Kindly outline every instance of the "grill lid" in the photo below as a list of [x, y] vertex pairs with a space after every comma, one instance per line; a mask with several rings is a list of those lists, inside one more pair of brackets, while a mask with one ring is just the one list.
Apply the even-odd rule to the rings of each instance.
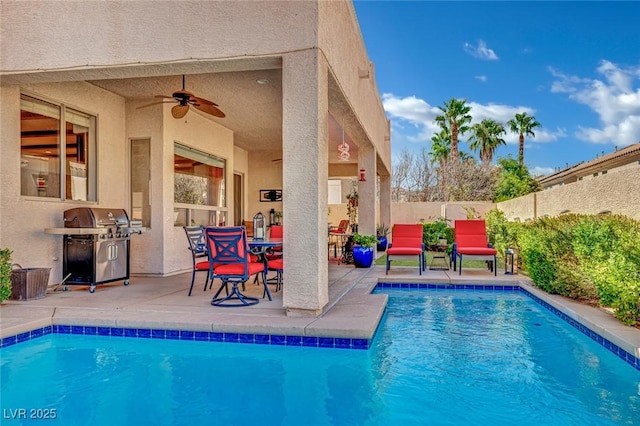
[[65, 228], [103, 228], [117, 226], [129, 226], [129, 220], [125, 210], [121, 209], [95, 208], [83, 207], [70, 209], [64, 212], [64, 224]]

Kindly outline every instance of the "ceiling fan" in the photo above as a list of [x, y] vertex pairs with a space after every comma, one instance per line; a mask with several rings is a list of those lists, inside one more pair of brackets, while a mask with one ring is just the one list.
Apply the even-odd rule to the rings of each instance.
[[174, 118], [179, 119], [185, 116], [191, 106], [201, 111], [223, 119], [226, 115], [219, 109], [217, 104], [203, 98], [198, 97], [185, 90], [185, 76], [183, 73], [182, 78], [182, 89], [174, 92], [171, 96], [163, 95], [157, 95], [154, 97], [165, 99], [165, 100], [156, 102], [138, 107], [138, 109], [147, 107], [153, 105], [165, 103], [178, 103], [171, 108], [171, 113]]

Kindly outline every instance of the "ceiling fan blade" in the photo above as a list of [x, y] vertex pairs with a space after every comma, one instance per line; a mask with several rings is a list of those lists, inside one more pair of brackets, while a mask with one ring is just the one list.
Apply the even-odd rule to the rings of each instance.
[[155, 95], [155, 98], [171, 99], [175, 99], [174, 98], [173, 96], [163, 95]]
[[189, 109], [189, 105], [187, 104], [185, 105], [179, 104], [172, 107], [171, 112], [173, 117], [177, 119], [183, 118], [187, 113]]
[[194, 104], [194, 107], [199, 110], [206, 113], [210, 114], [216, 117], [223, 118], [225, 117], [225, 115], [220, 109], [213, 105], [205, 104], [204, 105]]
[[197, 103], [201, 105], [210, 105], [217, 106], [219, 105], [215, 103], [206, 99], [194, 96], [191, 96], [191, 99], [195, 101]]
[[139, 109], [155, 105], [163, 104], [167, 103], [171, 103], [170, 102], [162, 101], [159, 101], [155, 102], [141, 106], [140, 106], [135, 109]]

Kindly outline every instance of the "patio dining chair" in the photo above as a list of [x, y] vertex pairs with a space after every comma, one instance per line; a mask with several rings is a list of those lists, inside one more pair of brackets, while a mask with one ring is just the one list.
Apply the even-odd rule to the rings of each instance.
[[[261, 274], [267, 292], [266, 285], [265, 266], [263, 262], [255, 261], [250, 252], [245, 228], [242, 226], [205, 228], [205, 233], [210, 266], [209, 273], [209, 278], [212, 282], [217, 277], [223, 282], [213, 297], [211, 304], [215, 306], [233, 307], [254, 305], [260, 302], [258, 298], [246, 296], [239, 290], [238, 285], [243, 284], [252, 276]], [[218, 297], [223, 289], [227, 292], [226, 296]], [[229, 285], [233, 286], [229, 292]], [[215, 264], [215, 269], [211, 266]]]
[[191, 296], [192, 291], [194, 284], [196, 272], [207, 272], [207, 278], [205, 282], [203, 291], [206, 291], [209, 278], [209, 273], [210, 267], [206, 247], [204, 231], [204, 227], [200, 226], [183, 226], [189, 243], [189, 248], [192, 259], [192, 275], [190, 287], [188, 295]]
[[334, 250], [334, 259], [337, 259], [337, 248], [340, 242], [343, 242], [341, 237], [335, 234], [346, 234], [349, 226], [349, 219], [342, 219], [337, 227], [331, 227], [329, 230], [329, 237], [328, 248], [330, 253], [332, 246]]
[[[266, 254], [267, 259], [271, 260], [281, 258], [283, 254], [283, 246], [279, 245], [270, 249]], [[283, 225], [271, 225], [270, 230], [269, 239], [283, 239]]]
[[[278, 292], [282, 287], [282, 279], [284, 268], [283, 261], [283, 257], [271, 260], [268, 261], [268, 270], [276, 272], [276, 286], [275, 291]], [[263, 297], [264, 299], [264, 294]]]

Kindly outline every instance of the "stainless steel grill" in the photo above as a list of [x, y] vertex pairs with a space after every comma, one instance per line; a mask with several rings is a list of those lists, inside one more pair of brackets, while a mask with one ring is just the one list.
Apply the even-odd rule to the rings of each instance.
[[130, 247], [130, 238], [132, 234], [139, 234], [143, 232], [140, 221], [130, 221], [124, 209], [90, 208], [72, 208], [64, 212], [64, 227], [63, 254], [64, 258], [63, 273], [66, 278], [65, 285], [89, 285], [91, 294], [95, 291], [96, 285], [115, 281], [124, 280], [124, 285], [129, 285]]

